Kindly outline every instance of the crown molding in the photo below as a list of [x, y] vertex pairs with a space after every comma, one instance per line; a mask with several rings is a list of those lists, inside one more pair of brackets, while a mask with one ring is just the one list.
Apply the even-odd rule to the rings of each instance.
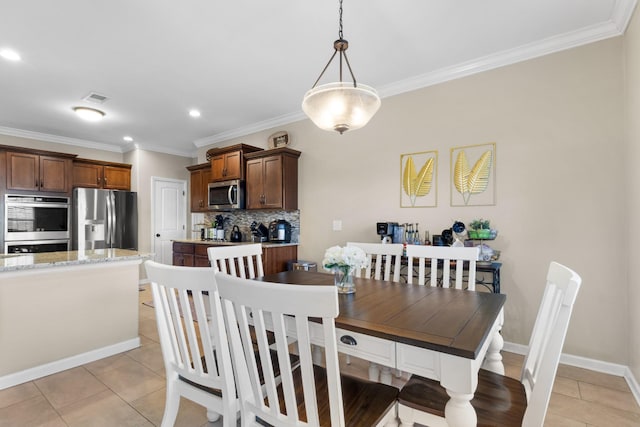
[[197, 150], [186, 151], [164, 147], [160, 147], [146, 144], [129, 144], [126, 146], [122, 146], [114, 144], [108, 144], [85, 140], [31, 131], [0, 126], [0, 134], [40, 141], [49, 142], [105, 151], [121, 153], [126, 153], [135, 149], [141, 149], [147, 151], [151, 151], [190, 158], [197, 157]]
[[634, 10], [637, 4], [637, 0], [619, 0], [615, 3], [612, 15], [612, 20], [616, 25], [621, 35], [625, 32], [630, 21], [633, 16]]
[[579, 30], [548, 38], [540, 41], [479, 58], [400, 81], [380, 88], [381, 97], [388, 97], [457, 79], [551, 54], [610, 38], [619, 36], [623, 34], [635, 6], [637, 0], [621, 0], [617, 5], [621, 3], [630, 4], [623, 8], [616, 8], [616, 11], [623, 10], [625, 14], [621, 12], [616, 14], [618, 22], [611, 21]]
[[125, 153], [136, 149], [140, 149], [145, 151], [149, 151], [172, 155], [189, 158], [197, 158], [197, 150], [193, 150], [189, 151], [173, 149], [173, 148], [155, 146], [147, 144], [134, 143], [130, 146], [124, 151]]
[[25, 130], [0, 126], [0, 134], [42, 141], [69, 145], [106, 151], [123, 153], [122, 147], [115, 145], [100, 143], [92, 141], [73, 138], [49, 134]]
[[300, 112], [292, 113], [255, 123], [250, 125], [217, 134], [194, 141], [194, 145], [199, 148], [235, 138], [241, 137], [272, 128], [288, 124], [305, 119], [306, 119], [306, 115], [301, 110]]

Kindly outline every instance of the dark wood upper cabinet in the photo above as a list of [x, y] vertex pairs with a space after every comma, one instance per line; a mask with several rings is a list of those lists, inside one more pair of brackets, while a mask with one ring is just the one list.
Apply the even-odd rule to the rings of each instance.
[[212, 181], [211, 176], [211, 168], [209, 163], [205, 163], [203, 164], [195, 165], [187, 167], [190, 172], [190, 200], [191, 212], [203, 212], [208, 211], [208, 183]]
[[246, 155], [246, 209], [278, 209], [293, 210], [298, 209], [298, 159], [301, 152], [287, 148], [278, 148], [249, 154]]
[[244, 144], [238, 144], [236, 145], [211, 149], [207, 151], [207, 159], [210, 160], [211, 168], [210, 178], [211, 182], [238, 179], [245, 180], [245, 160], [244, 156], [249, 153], [263, 150], [257, 147], [251, 146]]
[[68, 193], [71, 191], [71, 177], [72, 159], [75, 155], [68, 155], [62, 154], [58, 155], [41, 154], [37, 152], [7, 151], [6, 156], [7, 171], [6, 182], [7, 190], [34, 191]]
[[105, 162], [87, 159], [75, 159], [73, 165], [73, 187], [108, 189], [121, 190], [129, 191], [131, 187], [131, 165], [111, 162]]

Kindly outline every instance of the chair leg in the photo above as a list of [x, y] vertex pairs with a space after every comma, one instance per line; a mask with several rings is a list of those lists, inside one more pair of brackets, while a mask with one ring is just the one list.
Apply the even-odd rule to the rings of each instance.
[[161, 427], [170, 427], [174, 426], [177, 416], [179, 408], [180, 400], [180, 395], [175, 388], [175, 383], [169, 379], [167, 379], [166, 395], [165, 402], [165, 407], [163, 416], [161, 424]]
[[220, 414], [216, 412], [211, 410], [207, 410], [207, 420], [212, 423], [217, 421], [220, 417]]

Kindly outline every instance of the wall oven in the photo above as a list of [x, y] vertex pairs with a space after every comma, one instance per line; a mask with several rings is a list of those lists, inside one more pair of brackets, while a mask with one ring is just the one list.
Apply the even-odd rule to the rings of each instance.
[[70, 237], [70, 208], [69, 197], [58, 197], [6, 194], [5, 198], [4, 235], [5, 253], [20, 252], [46, 252], [62, 250], [68, 250]]

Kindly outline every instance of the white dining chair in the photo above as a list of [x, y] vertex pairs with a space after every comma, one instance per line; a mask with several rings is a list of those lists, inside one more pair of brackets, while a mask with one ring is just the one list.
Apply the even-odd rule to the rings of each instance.
[[[528, 352], [525, 358], [520, 380], [507, 377], [483, 369], [479, 370], [477, 390], [471, 403], [477, 413], [477, 426], [505, 426], [542, 427], [545, 417], [572, 311], [582, 281], [579, 275], [570, 269], [555, 262], [551, 262], [547, 275], [547, 282], [530, 339]], [[399, 417], [403, 426], [410, 426], [415, 422], [432, 426], [445, 425], [442, 418], [447, 410], [449, 396], [436, 380], [428, 379], [414, 375], [402, 389], [399, 398]]]
[[[347, 242], [347, 246], [353, 246], [361, 248], [367, 256], [368, 260], [368, 265], [366, 269], [358, 269], [355, 273], [355, 277], [362, 277], [364, 272], [364, 278], [373, 278], [376, 280], [382, 280], [396, 282], [400, 282], [401, 263], [404, 248], [402, 244], [363, 243], [361, 242]], [[386, 384], [392, 384], [391, 371], [389, 367], [381, 367], [373, 362], [369, 362], [369, 379], [373, 381], [380, 381]], [[351, 357], [346, 354], [346, 363], [351, 364]], [[402, 377], [402, 372], [396, 370], [396, 377]]]
[[208, 255], [211, 265], [215, 270], [235, 276], [245, 278], [254, 278], [264, 275], [262, 255], [262, 246], [259, 242], [255, 244], [229, 245], [211, 246], [207, 248]]
[[224, 323], [221, 317], [213, 269], [206, 267], [188, 267], [170, 266], [147, 260], [144, 265], [151, 284], [155, 312], [166, 376], [166, 391], [165, 408], [161, 426], [165, 427], [174, 426], [182, 396], [207, 408], [207, 417], [209, 421], [216, 421], [222, 414], [224, 427], [235, 427], [239, 413], [239, 409], [231, 361]]
[[[438, 286], [439, 279], [443, 287], [453, 287], [457, 289], [462, 289], [464, 281], [463, 270], [464, 272], [464, 262], [468, 263], [468, 270], [467, 289], [471, 290], [475, 290], [476, 280], [476, 263], [479, 253], [479, 247], [459, 247], [416, 245], [407, 245], [406, 249], [406, 253], [408, 265], [407, 282], [410, 284], [414, 283], [414, 276], [416, 267], [414, 260], [417, 264], [418, 271], [415, 279], [415, 283], [422, 285], [427, 284], [427, 280], [430, 286]], [[440, 280], [437, 272], [442, 269], [442, 277]], [[427, 270], [429, 273], [429, 278], [427, 275]]]
[[[216, 276], [235, 369], [243, 426], [258, 425], [291, 426], [380, 426], [395, 418], [395, 407], [398, 390], [394, 387], [339, 374], [335, 320], [339, 313], [337, 289], [331, 286], [289, 285], [243, 279], [216, 272]], [[274, 378], [268, 350], [267, 330], [273, 330], [276, 340], [277, 357], [281, 373], [281, 382]], [[324, 340], [324, 367], [312, 363], [311, 339], [317, 336]], [[290, 362], [290, 348], [286, 338], [291, 334], [297, 339], [300, 366], [292, 371]], [[250, 325], [255, 326], [259, 360], [252, 351], [245, 351], [252, 347]], [[261, 366], [265, 387], [259, 387]], [[253, 318], [247, 315], [248, 310], [253, 313]]]
[[[401, 262], [403, 251], [403, 244], [397, 244], [368, 243], [354, 242], [347, 242], [347, 246], [353, 246], [361, 248], [367, 256], [369, 262], [367, 267], [364, 271], [364, 277], [379, 280], [398, 282], [400, 281]], [[355, 277], [362, 277], [363, 273], [362, 268], [355, 271]]]

